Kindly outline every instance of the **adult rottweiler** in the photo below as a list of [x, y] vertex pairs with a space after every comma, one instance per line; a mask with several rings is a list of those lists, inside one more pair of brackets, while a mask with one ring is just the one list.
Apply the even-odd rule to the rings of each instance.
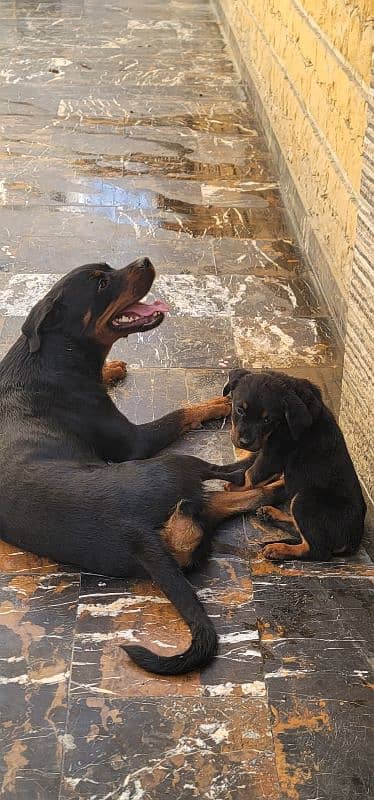
[[[232, 396], [232, 440], [236, 446], [251, 451], [253, 463], [246, 473], [246, 486], [249, 493], [266, 482], [275, 481], [272, 486], [276, 488], [271, 503], [289, 502], [289, 512], [284, 512], [272, 505], [257, 508], [259, 518], [276, 526], [293, 532], [293, 539], [267, 543], [263, 550], [266, 557], [277, 560], [294, 558], [318, 560], [328, 560], [334, 555], [351, 555], [357, 550], [363, 537], [366, 508], [359, 482], [342, 433], [333, 415], [323, 402], [320, 390], [310, 381], [269, 370], [259, 372], [240, 369], [231, 371], [224, 393]], [[225, 487], [234, 490], [235, 486]]]
[[184, 654], [164, 658], [138, 646], [124, 647], [132, 659], [147, 670], [165, 674], [183, 673], [208, 663], [217, 651], [217, 638], [212, 625], [182, 570], [205, 553], [213, 530], [221, 520], [252, 505], [246, 493], [231, 496], [223, 491], [204, 493], [203, 481], [214, 477], [243, 483], [244, 469], [236, 463], [222, 468], [193, 457], [165, 454], [155, 459], [154, 455], [181, 434], [198, 426], [202, 421], [230, 414], [231, 400], [221, 397], [175, 411], [154, 422], [136, 426], [120, 413], [109, 397], [103, 377], [107, 380], [121, 372], [121, 364], [103, 366], [113, 342], [134, 332], [152, 330], [163, 321], [165, 306], [160, 302], [148, 304], [140, 302], [153, 283], [155, 272], [150, 260], [143, 258], [118, 271], [103, 263], [83, 265], [60, 280], [31, 311], [22, 328], [22, 334], [0, 364], [0, 404], [1, 426], [0, 451], [1, 478], [0, 493], [0, 535], [6, 542], [61, 562], [74, 564], [88, 572], [124, 577], [152, 577], [191, 627], [192, 643]]

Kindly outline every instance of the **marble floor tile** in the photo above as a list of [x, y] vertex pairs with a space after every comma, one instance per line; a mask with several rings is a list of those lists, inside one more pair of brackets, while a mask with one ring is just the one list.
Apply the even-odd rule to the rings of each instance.
[[0, 717], [0, 771], [1, 793], [9, 800], [37, 800], [49, 797], [57, 798], [59, 791], [63, 743], [65, 734], [71, 657], [79, 588], [79, 576], [64, 574], [41, 575], [28, 573], [20, 574], [1, 574], [0, 580], [1, 634]]
[[69, 800], [76, 797], [92, 798], [92, 786], [98, 797], [105, 797], [109, 791], [117, 800], [127, 792], [129, 797], [162, 798], [176, 794], [182, 800], [195, 797], [207, 800], [212, 797], [212, 792], [229, 800], [244, 800], [251, 796], [278, 800], [279, 792], [265, 702], [259, 698], [251, 699], [211, 698], [203, 701], [198, 698], [163, 698], [162, 703], [151, 699], [115, 701], [110, 698], [100, 697], [79, 700], [73, 703], [70, 714], [70, 730], [77, 749], [66, 752], [65, 760], [65, 776], [61, 800]]
[[4, 574], [8, 575], [15, 574], [28, 574], [26, 575], [58, 573], [64, 570], [63, 566], [49, 560], [24, 551], [3, 541], [0, 541], [0, 574]]
[[[155, 368], [207, 368], [228, 370], [240, 365], [236, 352], [229, 319], [222, 319], [215, 321], [212, 317], [206, 320], [188, 317], [165, 320], [162, 327], [146, 334], [138, 334], [116, 343], [111, 352], [111, 358], [126, 360], [129, 370], [147, 367]], [[3, 357], [20, 335], [26, 313], [21, 316], [6, 316], [2, 326], [0, 340], [0, 353]], [[18, 311], [22, 310], [20, 304]]]
[[130, 226], [123, 226], [125, 231], [105, 231], [105, 226], [97, 229], [97, 236], [77, 241], [68, 235], [33, 238], [20, 242], [16, 255], [12, 256], [4, 252], [4, 270], [19, 273], [23, 272], [48, 273], [64, 273], [80, 264], [105, 261], [115, 268], [121, 268], [130, 262], [146, 255], [150, 258], [159, 272], [165, 273], [189, 275], [207, 275], [216, 273], [211, 240], [194, 239], [184, 234], [178, 235], [173, 232], [163, 231], [156, 238], [145, 241], [141, 237], [137, 238]]
[[43, 84], [50, 82], [56, 83], [56, 79], [64, 79], [64, 85], [74, 84], [123, 87], [132, 86], [198, 87], [201, 93], [216, 88], [224, 97], [227, 89], [234, 89], [239, 83], [239, 78], [229, 58], [223, 59], [220, 55], [215, 58], [205, 54], [195, 57], [193, 62], [186, 56], [176, 60], [174, 50], [167, 55], [160, 46], [158, 55], [154, 53], [149, 54], [147, 48], [138, 46], [133, 52], [128, 53], [108, 51], [106, 56], [99, 58], [89, 52], [80, 57], [71, 59], [71, 52], [63, 56], [54, 57], [52, 47], [50, 59], [45, 53], [41, 56], [34, 52], [22, 51], [16, 54], [14, 52], [0, 51], [0, 66], [8, 84], [28, 82], [32, 79]]
[[275, 701], [269, 691], [273, 735], [278, 775], [284, 800], [308, 800], [315, 797], [332, 800], [362, 800], [371, 796], [373, 789], [373, 739], [370, 728], [374, 708], [367, 703], [343, 698], [339, 700], [326, 699], [310, 700], [305, 697], [284, 693], [281, 699]]
[[[282, 317], [310, 318], [315, 319], [326, 314], [326, 307], [316, 296], [310, 283], [304, 277], [287, 280], [280, 277], [274, 278], [251, 276], [221, 276], [198, 277], [191, 274], [181, 275], [173, 274], [167, 275], [159, 274], [156, 279], [149, 295], [150, 299], [161, 298], [168, 304], [172, 318], [185, 317], [191, 320], [212, 318], [226, 320], [232, 317], [242, 317], [243, 313], [252, 313], [255, 318], [260, 307], [268, 318], [271, 313], [273, 318]], [[59, 278], [59, 273], [21, 273], [0, 275], [0, 315], [5, 316], [22, 316], [27, 314], [32, 305], [44, 295]]]
[[129, 337], [126, 343], [120, 342], [115, 345], [112, 351], [113, 357], [124, 359], [130, 368], [145, 367], [184, 368], [198, 368], [229, 369], [239, 365], [239, 358], [236, 351], [230, 321], [225, 319], [181, 317], [167, 319], [160, 328], [156, 329], [150, 333]]
[[265, 316], [271, 314], [275, 319], [280, 316], [293, 316], [303, 318], [325, 316], [327, 312], [326, 306], [316, 295], [310, 282], [303, 277], [288, 279], [282, 277], [244, 276], [231, 275], [202, 277], [193, 275], [158, 275], [150, 295], [163, 297], [174, 314], [178, 316], [205, 317], [242, 317], [246, 315], [255, 317], [260, 309]]
[[372, 613], [374, 598], [373, 582], [369, 579], [357, 577], [329, 577], [324, 571], [318, 575], [282, 576], [278, 575], [254, 577], [254, 597], [257, 609], [260, 632], [263, 641], [288, 638], [355, 640], [364, 643], [373, 639], [374, 621]]
[[223, 237], [214, 241], [213, 247], [216, 267], [218, 274], [250, 274], [283, 275], [287, 276], [301, 273], [304, 269], [302, 259], [295, 245], [291, 239], [273, 239], [257, 240], [236, 239], [228, 237]]
[[153, 584], [142, 582], [126, 582], [98, 576], [83, 576], [72, 664], [71, 691], [74, 697], [107, 694], [113, 698], [180, 695], [213, 697], [218, 696], [265, 696], [256, 617], [252, 600], [252, 589], [246, 562], [238, 556], [215, 553], [209, 563], [202, 569], [190, 574], [189, 578], [212, 619], [220, 639], [219, 653], [215, 662], [200, 673], [160, 678], [136, 667], [121, 648], [122, 643], [137, 642], [161, 654], [171, 655], [188, 647], [190, 637], [187, 629], [174, 608]]
[[328, 318], [314, 318], [306, 319], [293, 317], [286, 314], [272, 315], [257, 312], [253, 318], [232, 317], [231, 320], [236, 350], [243, 366], [247, 367], [281, 369], [299, 367], [316, 367], [334, 365], [340, 361], [340, 355]]
[[[207, 398], [220, 395], [228, 374], [224, 370], [192, 369], [136, 369], [129, 372], [124, 381], [111, 388], [110, 393], [118, 408], [132, 421], [139, 424], [156, 419], [168, 412], [187, 404], [201, 401]], [[216, 421], [215, 427], [223, 428], [223, 419]], [[211, 427], [214, 421], [210, 421], [202, 425]]]

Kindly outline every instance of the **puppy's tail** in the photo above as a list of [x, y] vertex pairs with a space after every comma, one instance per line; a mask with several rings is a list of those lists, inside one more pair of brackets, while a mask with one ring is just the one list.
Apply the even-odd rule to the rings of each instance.
[[152, 542], [152, 553], [147, 550], [137, 557], [138, 561], [177, 609], [191, 630], [192, 639], [190, 647], [183, 653], [169, 657], [161, 656], [141, 646], [133, 645], [123, 647], [131, 659], [139, 666], [148, 671], [164, 675], [175, 675], [185, 673], [205, 666], [213, 659], [217, 652], [218, 642], [216, 632], [196, 594], [173, 558], [162, 546], [161, 542], [157, 540]]

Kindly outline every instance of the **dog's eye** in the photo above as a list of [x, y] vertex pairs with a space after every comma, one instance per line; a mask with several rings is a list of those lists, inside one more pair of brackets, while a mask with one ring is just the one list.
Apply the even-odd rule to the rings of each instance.
[[97, 286], [97, 291], [99, 292], [103, 290], [108, 286], [109, 280], [107, 277], [104, 276], [99, 278]]
[[239, 416], [243, 416], [245, 415], [245, 411], [244, 408], [239, 406], [239, 407], [236, 408], [236, 414]]
[[265, 415], [267, 416], [263, 417], [263, 424], [267, 425], [270, 424], [271, 420], [271, 417], [269, 415]]

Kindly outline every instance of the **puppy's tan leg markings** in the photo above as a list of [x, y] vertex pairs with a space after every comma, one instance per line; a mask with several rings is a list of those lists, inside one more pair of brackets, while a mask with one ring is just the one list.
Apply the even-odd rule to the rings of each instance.
[[120, 380], [124, 379], [127, 373], [127, 367], [125, 361], [113, 360], [115, 361], [106, 362], [103, 367], [102, 374], [103, 384], [109, 385]]
[[308, 554], [310, 550], [310, 546], [303, 536], [301, 536], [302, 540], [301, 543], [295, 544], [290, 544], [279, 542], [268, 544], [262, 550], [265, 557], [272, 560], [293, 559], [299, 558]]
[[257, 516], [265, 521], [272, 522], [275, 524], [280, 523], [286, 523], [294, 525], [294, 519], [291, 513], [282, 511], [282, 510], [275, 507], [268, 505], [266, 505], [258, 509]]
[[184, 568], [190, 565], [192, 555], [203, 537], [203, 529], [194, 519], [184, 514], [180, 509], [180, 502], [165, 524], [161, 532], [161, 537], [164, 542], [171, 553], [177, 561], [180, 567]]
[[291, 501], [290, 512], [285, 512], [271, 506], [265, 506], [266, 514], [269, 514], [270, 519], [275, 524], [279, 523], [282, 525], [286, 523], [289, 526], [297, 533], [301, 541], [295, 544], [283, 542], [278, 542], [270, 543], [264, 547], [262, 551], [265, 557], [272, 560], [293, 559], [301, 558], [310, 552], [310, 545], [301, 532], [292, 511], [295, 500], [297, 496], [296, 494]]

